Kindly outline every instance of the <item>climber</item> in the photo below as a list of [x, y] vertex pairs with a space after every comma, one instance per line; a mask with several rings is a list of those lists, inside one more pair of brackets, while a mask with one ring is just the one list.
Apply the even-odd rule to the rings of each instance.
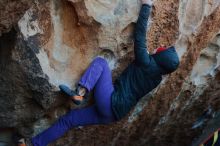
[[33, 138], [31, 139], [33, 146], [44, 146], [60, 137], [68, 130], [74, 127], [81, 126], [99, 124], [106, 124], [117, 121], [123, 118], [139, 100], [142, 97], [158, 86], [162, 79], [162, 75], [165, 75], [171, 73], [176, 70], [179, 64], [179, 59], [174, 47], [163, 48], [163, 47], [157, 49], [155, 54], [149, 55], [147, 51], [146, 40], [146, 36], [148, 17], [149, 17], [152, 4], [152, 0], [142, 0], [142, 5], [134, 33], [134, 49], [135, 59], [123, 72], [113, 85], [111, 71], [115, 68], [116, 58], [112, 51], [104, 48], [92, 62], [80, 80], [77, 89], [73, 91], [63, 84], [59, 86], [62, 92], [70, 96], [75, 104], [81, 104], [86, 94], [94, 89], [94, 94], [95, 104], [92, 106], [80, 109], [74, 109], [62, 117], [49, 128]]

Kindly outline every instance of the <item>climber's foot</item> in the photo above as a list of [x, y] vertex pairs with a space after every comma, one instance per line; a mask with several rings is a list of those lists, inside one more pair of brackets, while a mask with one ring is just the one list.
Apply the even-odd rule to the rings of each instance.
[[25, 142], [25, 139], [23, 138], [19, 140], [18, 139], [17, 146], [27, 146]]
[[60, 90], [67, 95], [71, 97], [74, 96], [78, 95], [77, 94], [76, 92], [72, 90], [68, 87], [65, 85], [59, 85]]
[[30, 140], [30, 139], [21, 138], [18, 142], [18, 145], [16, 146], [33, 146], [33, 145]]
[[33, 146], [31, 142], [31, 139], [27, 138], [28, 139], [25, 138], [17, 132], [15, 132], [14, 134], [13, 132], [12, 139], [12, 140], [15, 146]]
[[67, 95], [71, 97], [72, 101], [77, 105], [81, 104], [84, 98], [82, 97], [84, 96], [80, 96], [77, 92], [78, 91], [74, 91], [70, 89], [70, 88], [65, 85], [59, 85], [60, 90]]
[[79, 105], [83, 102], [84, 98], [83, 96], [75, 95], [77, 96], [72, 96], [71, 98], [73, 102], [77, 105]]

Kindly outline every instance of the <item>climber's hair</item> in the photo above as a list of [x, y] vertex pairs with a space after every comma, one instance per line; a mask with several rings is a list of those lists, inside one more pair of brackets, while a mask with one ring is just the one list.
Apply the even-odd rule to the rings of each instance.
[[109, 66], [112, 71], [116, 66], [116, 61], [117, 63], [116, 57], [113, 51], [107, 48], [101, 48], [101, 50], [98, 54], [98, 57], [104, 58], [108, 63]]

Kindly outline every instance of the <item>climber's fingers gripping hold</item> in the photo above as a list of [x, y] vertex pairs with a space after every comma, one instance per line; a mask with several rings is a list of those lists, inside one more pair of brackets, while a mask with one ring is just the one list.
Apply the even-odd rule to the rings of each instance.
[[141, 0], [142, 2], [142, 4], [147, 4], [151, 6], [153, 4], [153, 0]]

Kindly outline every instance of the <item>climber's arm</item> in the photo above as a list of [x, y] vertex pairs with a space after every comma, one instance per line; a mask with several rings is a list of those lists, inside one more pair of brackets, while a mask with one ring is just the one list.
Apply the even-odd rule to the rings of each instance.
[[150, 14], [151, 6], [148, 4], [143, 3], [143, 4], [140, 11], [137, 23], [136, 23], [134, 35], [134, 44], [135, 62], [138, 64], [143, 64], [147, 65], [148, 64], [150, 60], [149, 59], [149, 55], [147, 51], [146, 40], [146, 34], [147, 28], [148, 18]]

